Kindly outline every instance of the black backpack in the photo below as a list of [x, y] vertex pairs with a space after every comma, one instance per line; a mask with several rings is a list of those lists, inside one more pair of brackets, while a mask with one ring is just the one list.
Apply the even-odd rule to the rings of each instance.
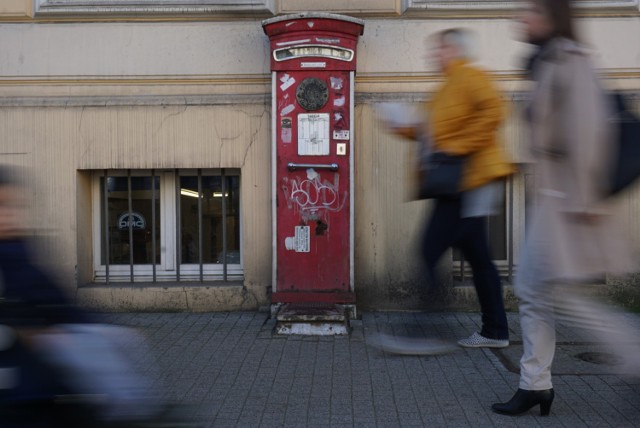
[[640, 118], [631, 111], [626, 105], [622, 94], [615, 91], [612, 95], [615, 111], [615, 119], [618, 126], [617, 153], [612, 166], [610, 188], [608, 195], [612, 196], [623, 190], [635, 181], [640, 175]]

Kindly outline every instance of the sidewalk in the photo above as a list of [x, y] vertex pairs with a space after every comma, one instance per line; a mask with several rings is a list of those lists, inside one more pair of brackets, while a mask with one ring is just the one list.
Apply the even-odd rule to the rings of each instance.
[[[273, 322], [265, 312], [230, 313], [110, 314], [105, 316], [109, 322], [136, 328], [147, 337], [155, 365], [146, 364], [145, 371], [150, 375], [163, 377], [170, 399], [191, 405], [206, 427], [545, 427], [634, 427], [640, 425], [640, 380], [615, 376], [607, 365], [583, 361], [575, 356], [597, 357], [600, 350], [561, 325], [558, 329], [558, 350], [554, 381], [556, 396], [549, 418], [539, 417], [538, 408], [520, 417], [501, 416], [491, 412], [490, 404], [510, 398], [518, 384], [517, 365], [521, 350], [520, 328], [517, 313], [509, 313], [512, 344], [507, 350], [460, 349], [450, 354], [437, 356], [407, 356], [387, 354], [366, 344], [366, 336], [379, 332], [418, 337], [455, 339], [467, 336], [478, 329], [479, 315], [474, 313], [363, 313], [361, 320], [352, 321], [353, 331], [349, 337], [280, 337], [272, 335]], [[640, 329], [640, 315], [629, 315], [629, 319]]]

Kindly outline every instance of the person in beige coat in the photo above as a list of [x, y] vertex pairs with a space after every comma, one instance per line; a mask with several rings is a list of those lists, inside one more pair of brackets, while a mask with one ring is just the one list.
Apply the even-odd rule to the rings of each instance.
[[[520, 414], [539, 404], [542, 415], [548, 415], [554, 396], [550, 372], [555, 350], [555, 320], [567, 321], [588, 329], [593, 339], [609, 342], [615, 351], [622, 351], [633, 335], [620, 324], [620, 317], [576, 293], [581, 284], [601, 281], [608, 272], [629, 272], [632, 267], [630, 253], [611, 206], [605, 198], [615, 138], [615, 128], [611, 119], [612, 107], [600, 85], [594, 68], [585, 49], [576, 40], [572, 27], [570, 0], [530, 0], [522, 18], [528, 41], [538, 47], [529, 65], [530, 77], [535, 83], [526, 112], [530, 133], [530, 148], [534, 163], [535, 191], [525, 244], [518, 267], [515, 289], [519, 304], [523, 342], [523, 354], [520, 364], [520, 388], [509, 402], [493, 404], [494, 412], [511, 415]], [[637, 366], [640, 351], [619, 352], [627, 367]]]

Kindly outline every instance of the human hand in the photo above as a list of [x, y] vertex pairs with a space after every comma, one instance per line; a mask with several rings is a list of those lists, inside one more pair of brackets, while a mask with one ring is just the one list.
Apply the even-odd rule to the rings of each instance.
[[404, 126], [396, 124], [397, 123], [386, 122], [385, 127], [387, 131], [397, 136], [412, 140], [416, 139], [417, 132], [415, 127], [411, 126]]
[[587, 212], [566, 212], [565, 215], [571, 222], [579, 224], [594, 225], [598, 224], [602, 222], [605, 216], [604, 214]]

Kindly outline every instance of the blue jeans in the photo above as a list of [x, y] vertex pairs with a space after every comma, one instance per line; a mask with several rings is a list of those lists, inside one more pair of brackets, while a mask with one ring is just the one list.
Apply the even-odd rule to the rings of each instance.
[[501, 282], [496, 268], [491, 257], [488, 241], [486, 225], [486, 217], [477, 217], [461, 218], [461, 199], [437, 199], [424, 236], [422, 248], [424, 259], [426, 263], [428, 279], [432, 287], [439, 286], [436, 269], [438, 261], [446, 250], [450, 247], [459, 248], [472, 269], [474, 284], [482, 312], [482, 328], [479, 334], [492, 339], [505, 340], [509, 338], [508, 326], [503, 299]]

